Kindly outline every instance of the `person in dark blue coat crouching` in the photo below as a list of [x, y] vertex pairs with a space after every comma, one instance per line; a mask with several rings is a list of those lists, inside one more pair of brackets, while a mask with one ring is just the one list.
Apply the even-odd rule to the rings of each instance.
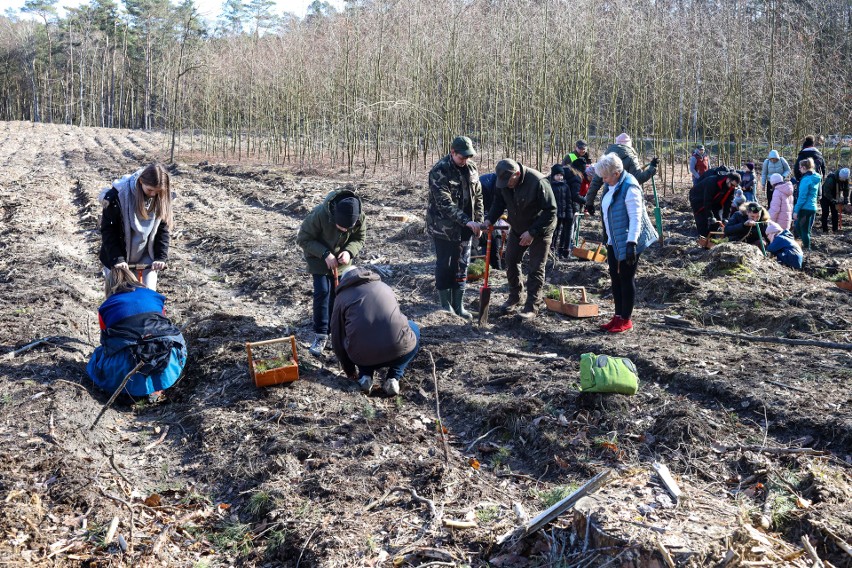
[[128, 381], [123, 391], [133, 397], [149, 396], [150, 400], [159, 400], [162, 396], [162, 391], [174, 385], [180, 376], [186, 362], [187, 353], [185, 340], [180, 332], [165, 315], [165, 297], [141, 284], [127, 267], [115, 267], [110, 272], [106, 282], [106, 299], [98, 309], [101, 332], [101, 344], [94, 352], [87, 366], [87, 372], [96, 385], [103, 390], [112, 393], [119, 387], [124, 377], [140, 364], [141, 366]]

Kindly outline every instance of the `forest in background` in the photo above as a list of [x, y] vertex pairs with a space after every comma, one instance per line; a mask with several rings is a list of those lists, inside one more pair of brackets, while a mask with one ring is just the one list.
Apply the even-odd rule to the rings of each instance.
[[[762, 159], [770, 146], [792, 155], [804, 134], [815, 133], [829, 139], [851, 133], [852, 4], [846, 0], [591, 0], [349, 1], [341, 12], [317, 0], [303, 19], [277, 15], [271, 0], [227, 0], [216, 22], [202, 20], [192, 0], [93, 0], [58, 17], [56, 0], [28, 0], [21, 14], [0, 17], [0, 119], [166, 131], [172, 143], [184, 135], [198, 152], [227, 159], [256, 159], [275, 163], [328, 164], [358, 170], [379, 166], [414, 171], [428, 166], [460, 132], [475, 139], [485, 169], [507, 154], [542, 170], [569, 150], [581, 136], [604, 148], [619, 131], [629, 132], [642, 152], [662, 155], [673, 169], [691, 144], [704, 141], [721, 160]], [[840, 143], [826, 154], [832, 168], [843, 158]]]

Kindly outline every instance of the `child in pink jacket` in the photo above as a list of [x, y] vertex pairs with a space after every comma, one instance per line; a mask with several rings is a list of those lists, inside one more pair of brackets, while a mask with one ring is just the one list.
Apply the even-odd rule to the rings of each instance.
[[793, 187], [791, 181], [785, 181], [781, 174], [774, 173], [770, 178], [773, 189], [772, 201], [769, 208], [770, 219], [775, 222], [783, 228], [789, 230], [792, 223], [792, 215], [794, 206], [793, 193]]

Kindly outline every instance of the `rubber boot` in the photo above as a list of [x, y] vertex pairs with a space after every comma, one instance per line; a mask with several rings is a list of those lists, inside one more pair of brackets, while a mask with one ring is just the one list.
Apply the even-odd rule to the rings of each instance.
[[452, 296], [452, 305], [453, 309], [457, 315], [467, 320], [471, 320], [473, 316], [470, 312], [466, 311], [463, 306], [463, 301], [464, 289], [460, 288], [451, 288]]
[[438, 290], [439, 298], [442, 309], [453, 314], [457, 313], [453, 309], [451, 304], [452, 300], [451, 289], [444, 289], [442, 290]]

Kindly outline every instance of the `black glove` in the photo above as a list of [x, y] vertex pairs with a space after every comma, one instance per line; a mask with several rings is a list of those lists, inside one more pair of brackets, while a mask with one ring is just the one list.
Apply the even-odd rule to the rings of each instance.
[[629, 265], [635, 265], [638, 259], [637, 257], [636, 243], [632, 242], [628, 242], [626, 252], [626, 263]]
[[659, 163], [659, 158], [657, 157], [655, 157], [651, 160], [650, 165], [651, 167], [655, 169], [657, 168]]
[[596, 211], [594, 205], [587, 202], [586, 206], [586, 210], [590, 216], [594, 216]]

